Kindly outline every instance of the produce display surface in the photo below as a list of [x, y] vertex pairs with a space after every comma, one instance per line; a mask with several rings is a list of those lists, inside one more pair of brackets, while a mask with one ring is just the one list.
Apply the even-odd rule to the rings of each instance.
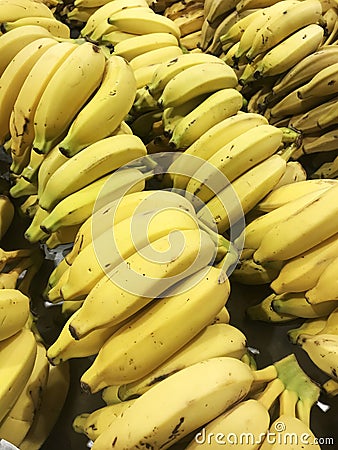
[[338, 447], [338, 72], [338, 0], [0, 0], [0, 377], [0, 450], [51, 450], [62, 448], [72, 450], [201, 449], [240, 448], [248, 450], [333, 449]]

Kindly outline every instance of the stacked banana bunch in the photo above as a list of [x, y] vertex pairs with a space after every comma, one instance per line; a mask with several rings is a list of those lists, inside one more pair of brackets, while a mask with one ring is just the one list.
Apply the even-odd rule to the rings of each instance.
[[[53, 13], [58, 3], [56, 0], [52, 0], [44, 2], [40, 2], [32, 0], [19, 0], [14, 2], [10, 0], [1, 0], [0, 5], [0, 35], [14, 29], [29, 25], [34, 25], [42, 27], [49, 31], [54, 36], [66, 39], [70, 37], [70, 28], [62, 22], [56, 19]], [[24, 36], [23, 37], [23, 45], [25, 45]]]
[[[197, 362], [185, 364], [183, 358], [178, 370], [168, 373], [146, 389], [137, 391], [134, 397], [127, 399], [119, 397], [124, 392], [125, 386], [110, 386], [101, 393], [106, 405], [89, 413], [82, 413], [74, 419], [73, 427], [76, 432], [83, 433], [94, 442], [93, 449], [107, 449], [113, 442], [116, 449], [136, 448], [141, 443], [153, 448], [180, 448], [194, 449], [203, 448], [217, 448], [221, 445], [230, 444], [251, 449], [260, 448], [275, 448], [265, 436], [276, 431], [294, 433], [299, 436], [306, 432], [314, 445], [315, 437], [310, 428], [311, 409], [319, 398], [319, 388], [305, 375], [293, 354], [288, 357], [257, 371], [235, 357], [228, 356], [203, 358], [203, 354]], [[275, 425], [278, 421], [285, 423], [287, 430], [274, 430]], [[248, 440], [240, 441], [244, 436], [250, 436]], [[215, 436], [221, 437], [222, 441], [215, 441]], [[235, 377], [233, 382], [228, 376]]]

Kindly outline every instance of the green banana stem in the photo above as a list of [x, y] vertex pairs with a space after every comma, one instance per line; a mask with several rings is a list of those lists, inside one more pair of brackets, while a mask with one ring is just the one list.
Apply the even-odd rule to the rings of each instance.
[[255, 399], [261, 403], [268, 411], [272, 406], [278, 397], [279, 398], [285, 389], [285, 387], [283, 383], [279, 378], [275, 378], [275, 379], [269, 382], [266, 387], [262, 392], [255, 396]]
[[277, 378], [278, 374], [275, 366], [273, 364], [268, 366], [267, 366], [262, 369], [256, 370], [253, 373], [255, 382], [270, 382]]
[[257, 365], [255, 360], [254, 357], [250, 351], [248, 351], [242, 356], [241, 361], [248, 365], [253, 371], [256, 371], [257, 369]]
[[292, 417], [296, 417], [296, 407], [298, 400], [298, 396], [296, 392], [288, 389], [285, 389], [283, 393], [281, 394], [279, 404], [280, 409], [279, 410], [279, 414], [282, 415], [287, 415]]
[[301, 142], [300, 143], [301, 137], [301, 133], [292, 129], [293, 128], [284, 127], [280, 127], [280, 129], [282, 132], [282, 142], [285, 144], [290, 144], [295, 143], [299, 146]]
[[299, 148], [299, 144], [298, 142], [294, 142], [290, 144], [290, 145], [283, 149], [277, 152], [278, 155], [282, 157], [285, 161], [289, 161], [290, 159], [293, 155], [298, 149]]

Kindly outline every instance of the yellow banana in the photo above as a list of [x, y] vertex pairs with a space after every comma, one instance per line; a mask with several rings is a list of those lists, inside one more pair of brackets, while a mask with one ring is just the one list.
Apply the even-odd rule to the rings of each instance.
[[337, 306], [337, 302], [333, 301], [327, 301], [312, 305], [307, 300], [304, 295], [304, 291], [299, 293], [290, 293], [286, 294], [276, 295], [272, 301], [272, 308], [279, 314], [288, 314], [292, 315], [296, 317], [307, 318], [312, 318], [325, 317], [329, 315]]
[[338, 259], [336, 256], [325, 268], [323, 272], [319, 276], [318, 280], [314, 287], [307, 291], [305, 295], [307, 300], [312, 304], [320, 306], [321, 304], [325, 304], [329, 301], [337, 300], [338, 296], [337, 281], [334, 274], [336, 273], [338, 263]]
[[306, 99], [311, 97], [315, 97], [335, 94], [338, 92], [336, 87], [337, 83], [336, 76], [338, 68], [338, 63], [334, 63], [325, 68], [321, 70], [307, 83], [302, 86], [298, 89], [298, 96], [302, 99]]
[[0, 289], [1, 320], [0, 341], [11, 337], [22, 329], [27, 321], [29, 314], [29, 298], [16, 289]]
[[55, 38], [70, 39], [70, 29], [67, 25], [60, 21], [55, 18], [47, 17], [42, 17], [32, 16], [30, 17], [26, 17], [20, 18], [14, 21], [10, 21], [2, 23], [3, 29], [7, 32], [16, 28], [28, 25], [35, 25], [40, 26], [44, 28], [52, 34]]
[[0, 240], [1, 240], [9, 229], [11, 225], [14, 218], [14, 216], [15, 210], [14, 205], [8, 196], [4, 195], [0, 195]]

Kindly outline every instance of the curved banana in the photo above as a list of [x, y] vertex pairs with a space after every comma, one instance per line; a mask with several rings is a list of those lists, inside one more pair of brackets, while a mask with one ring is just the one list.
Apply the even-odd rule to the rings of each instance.
[[24, 234], [25, 239], [26, 239], [31, 243], [37, 243], [38, 241], [42, 241], [49, 236], [48, 235], [48, 234], [40, 228], [41, 223], [48, 217], [49, 213], [38, 206], [32, 221], [29, 226], [26, 230]]
[[0, 124], [0, 142], [3, 142], [9, 134], [9, 123], [14, 104], [22, 86], [30, 71], [34, 65], [39, 59], [48, 49], [57, 44], [57, 40], [47, 37], [45, 38], [37, 39], [27, 45], [15, 55], [4, 71], [0, 79], [0, 115], [1, 119]]
[[227, 118], [236, 114], [241, 108], [243, 104], [243, 96], [235, 89], [229, 88], [219, 90], [209, 96], [184, 117], [175, 127], [171, 138], [168, 144], [177, 149], [186, 148], [193, 144], [199, 138], [211, 128]]
[[291, 343], [296, 344], [300, 335], [304, 334], [315, 335], [320, 333], [323, 329], [327, 323], [327, 319], [323, 317], [318, 318], [306, 319], [302, 324], [302, 325], [296, 328], [288, 330], [287, 334], [289, 339]]
[[[123, 401], [142, 395], [157, 383], [184, 368], [201, 361], [211, 358], [225, 356], [237, 358], [241, 358], [246, 350], [246, 337], [239, 329], [231, 325], [224, 323], [217, 323], [206, 327], [201, 331], [192, 339], [159, 366], [143, 377], [134, 382], [122, 385], [118, 388], [118, 396]], [[110, 387], [103, 390], [102, 396], [105, 401], [109, 401]]]
[[48, 249], [54, 249], [60, 245], [68, 244], [72, 244], [74, 241], [80, 226], [79, 223], [78, 225], [62, 227], [58, 229], [58, 230], [51, 234], [50, 234], [45, 243]]
[[44, 28], [52, 34], [55, 38], [70, 39], [70, 28], [64, 23], [60, 21], [55, 18], [47, 17], [43, 17], [31, 16], [18, 19], [14, 21], [10, 21], [2, 23], [1, 25], [6, 32], [16, 28], [28, 25], [35, 25], [40, 26]]
[[[70, 326], [72, 335], [77, 338], [84, 336], [93, 329], [99, 328], [108, 324], [113, 325], [129, 317], [151, 302], [154, 297], [159, 296], [176, 282], [198, 271], [207, 265], [215, 255], [215, 244], [206, 232], [196, 230], [175, 230], [170, 233], [170, 240], [171, 246], [169, 252], [170, 259], [165, 262], [156, 261], [157, 256], [151, 259], [145, 258], [144, 252], [152, 251], [168, 253], [168, 236], [163, 237], [143, 248], [142, 252], [137, 252], [116, 267], [109, 275], [102, 278], [94, 287], [86, 298], [77, 317], [73, 320]], [[132, 276], [139, 281], [131, 286], [130, 281]], [[123, 298], [123, 302], [118, 302], [118, 298]], [[182, 237], [185, 241], [182, 250]], [[176, 254], [179, 246], [180, 255]], [[125, 273], [129, 274], [125, 281]], [[101, 306], [97, 308], [98, 300]]]
[[335, 94], [338, 92], [337, 87], [337, 79], [338, 63], [334, 63], [319, 71], [310, 81], [299, 88], [297, 92], [299, 97], [302, 99], [306, 99], [308, 98]]
[[141, 67], [135, 70], [134, 69], [134, 74], [136, 82], [136, 85], [137, 89], [140, 89], [147, 86], [151, 81], [153, 78], [154, 74], [158, 68], [161, 64], [162, 63], [157, 63], [159, 64], [151, 64], [147, 66]]
[[40, 155], [33, 151], [30, 151], [30, 157], [29, 161], [26, 166], [23, 170], [21, 174], [22, 178], [29, 182], [33, 182], [37, 181], [39, 169], [45, 157], [45, 155]]
[[[33, 149], [39, 153], [48, 153], [63, 137], [76, 115], [83, 107], [94, 91], [98, 88], [103, 76], [105, 65], [105, 58], [103, 52], [96, 46], [88, 42], [78, 46], [66, 59], [54, 74], [47, 85], [39, 101], [34, 117], [34, 130], [35, 136], [33, 144]], [[68, 102], [71, 97], [72, 101]]]
[[256, 18], [256, 17], [261, 15], [260, 9], [252, 9], [250, 14], [244, 15], [237, 20], [226, 32], [220, 36], [220, 41], [223, 47], [228, 44], [232, 45], [239, 41], [247, 28]]
[[0, 319], [1, 323], [0, 336], [0, 341], [8, 338], [14, 335], [22, 329], [27, 321], [29, 316], [30, 307], [29, 305], [30, 301], [28, 297], [16, 289], [0, 289]]
[[338, 286], [337, 280], [335, 276], [338, 264], [338, 259], [336, 256], [325, 268], [319, 276], [318, 280], [314, 287], [307, 291], [305, 295], [308, 302], [314, 305], [318, 304], [320, 305], [324, 302], [326, 303], [333, 300], [338, 300]]
[[280, 269], [280, 265], [276, 264], [272, 264], [263, 266], [256, 263], [252, 259], [244, 259], [240, 261], [232, 273], [231, 278], [236, 282], [248, 285], [255, 285], [268, 284], [278, 276]]
[[305, 155], [306, 154], [320, 153], [323, 152], [334, 151], [338, 149], [337, 142], [337, 130], [336, 129], [329, 131], [325, 132], [318, 137], [310, 140], [308, 142], [306, 138], [303, 139], [302, 147]]
[[53, 13], [44, 3], [40, 2], [33, 2], [30, 0], [16, 0], [15, 2], [8, 0], [2, 0], [0, 3], [0, 13], [1, 21], [4, 22], [14, 21], [21, 18], [26, 17], [42, 17], [53, 18]]
[[272, 303], [275, 298], [275, 294], [271, 294], [263, 299], [257, 304], [250, 306], [246, 309], [246, 313], [250, 320], [261, 321], [269, 323], [279, 323], [288, 322], [296, 319], [296, 317], [290, 314], [284, 314], [276, 312], [272, 307]]
[[[9, 125], [12, 139], [11, 150], [16, 155], [22, 155], [26, 148], [32, 145], [34, 138], [34, 116], [39, 101], [47, 85], [54, 74], [65, 60], [78, 46], [69, 42], [62, 42], [49, 48], [38, 60], [34, 65], [28, 74], [16, 98], [10, 118]], [[32, 152], [31, 160], [36, 154], [36, 152]]]
[[229, 66], [225, 64], [203, 63], [188, 68], [171, 79], [166, 85], [158, 101], [158, 105], [163, 109], [172, 106], [178, 106], [193, 98], [204, 94], [216, 92], [218, 90], [228, 88], [235, 88], [238, 82], [237, 77], [233, 69]]
[[85, 147], [111, 135], [120, 125], [131, 108], [135, 99], [136, 93], [136, 81], [132, 70], [128, 63], [121, 57], [112, 55], [105, 63], [105, 68], [101, 84], [95, 94], [74, 119], [66, 136], [59, 145], [60, 150], [65, 156], [70, 157], [77, 153]]
[[14, 218], [14, 216], [15, 210], [14, 205], [8, 196], [4, 195], [0, 195], [0, 240], [1, 240], [9, 229], [11, 225]]
[[[38, 170], [37, 178], [38, 184], [38, 198], [40, 198], [47, 183], [49, 179], [56, 170], [69, 159], [61, 153], [58, 146], [53, 147], [47, 154], [43, 155], [43, 159], [40, 166]], [[35, 151], [31, 153], [36, 153]]]
[[[328, 97], [319, 98], [317, 97], [311, 98], [304, 100], [298, 100], [301, 102], [307, 103], [311, 102], [314, 107], [313, 107], [304, 113], [292, 117], [289, 123], [290, 126], [300, 131], [305, 135], [315, 133], [320, 133], [322, 128], [319, 123], [326, 114], [330, 113], [331, 109], [335, 106], [337, 99], [330, 96]], [[306, 139], [304, 145], [308, 145]], [[314, 138], [309, 138], [312, 140]]]
[[151, 64], [160, 64], [172, 59], [183, 54], [183, 50], [177, 44], [169, 45], [165, 46], [148, 51], [141, 54], [137, 56], [130, 61], [130, 66], [134, 71], [143, 67], [147, 67]]
[[308, 302], [304, 295], [304, 291], [300, 293], [292, 293], [277, 295], [276, 294], [271, 304], [273, 309], [279, 314], [288, 314], [292, 315], [296, 317], [307, 318], [314, 318], [325, 317], [329, 315], [337, 306], [337, 302], [333, 301], [328, 301], [313, 305]]

